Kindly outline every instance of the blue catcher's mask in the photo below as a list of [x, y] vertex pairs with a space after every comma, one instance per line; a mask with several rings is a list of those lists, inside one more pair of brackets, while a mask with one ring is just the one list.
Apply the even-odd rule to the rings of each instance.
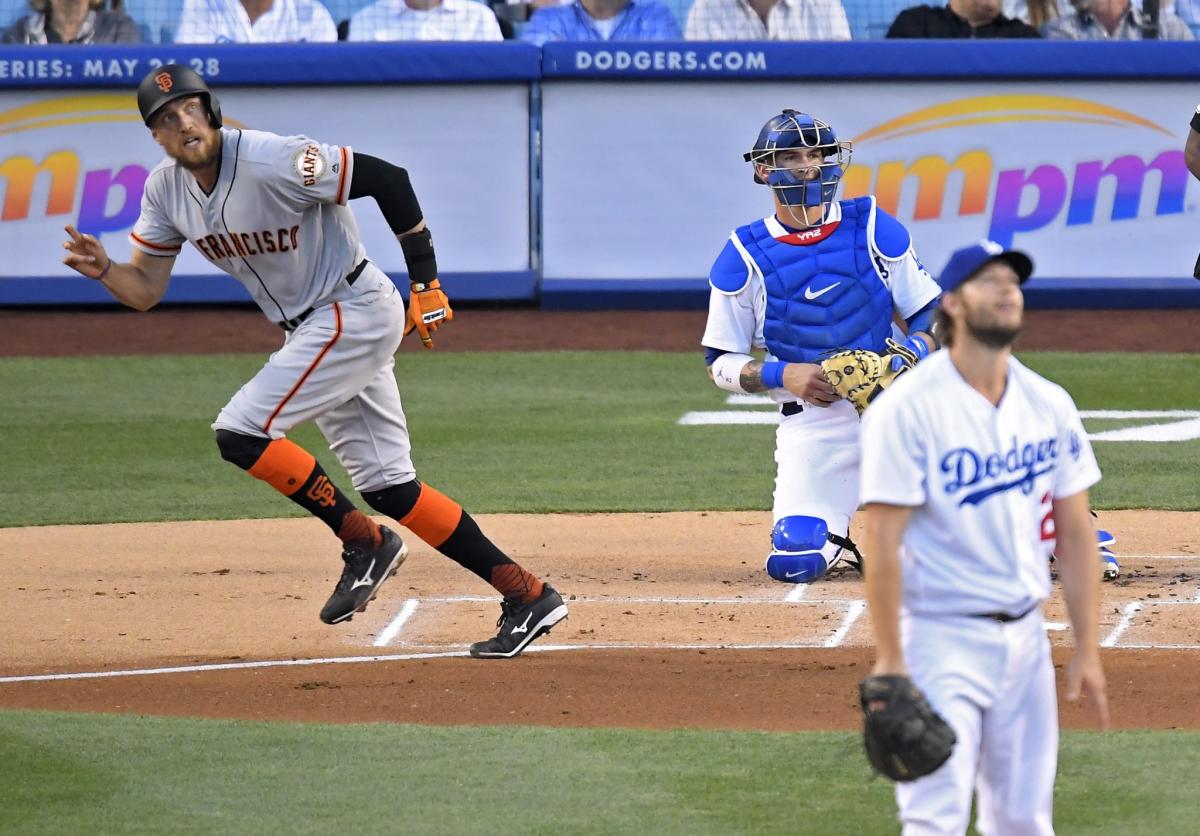
[[[851, 142], [838, 142], [834, 129], [827, 123], [807, 114], [786, 108], [764, 125], [751, 151], [745, 153], [744, 159], [754, 165], [754, 179], [756, 183], [768, 185], [779, 197], [782, 205], [815, 207], [833, 201], [838, 185], [849, 164], [852, 152]], [[787, 149], [820, 148], [824, 154], [822, 163], [806, 168], [799, 166], [786, 167], [777, 164], [777, 152]], [[816, 168], [818, 176], [806, 180], [805, 173]], [[766, 180], [761, 177], [758, 168], [759, 164], [766, 168]]]

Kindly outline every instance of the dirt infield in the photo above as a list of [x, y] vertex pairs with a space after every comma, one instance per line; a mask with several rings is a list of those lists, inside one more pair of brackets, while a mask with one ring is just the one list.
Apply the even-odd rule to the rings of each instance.
[[[855, 684], [870, 665], [869, 626], [863, 614], [861, 579], [848, 569], [809, 587], [774, 583], [759, 568], [770, 524], [765, 513], [676, 513], [604, 515], [495, 515], [482, 524], [522, 562], [543, 573], [568, 597], [571, 617], [522, 659], [484, 662], [463, 657], [468, 643], [492, 634], [498, 609], [494, 592], [419, 541], [399, 574], [367, 612], [336, 628], [321, 624], [316, 616], [340, 569], [336, 543], [321, 523], [310, 519], [0, 529], [0, 553], [23, 556], [0, 566], [9, 626], [0, 666], [6, 676], [68, 675], [60, 680], [0, 682], [0, 706], [264, 719], [646, 727], [706, 727], [787, 730], [855, 727]], [[1102, 633], [1117, 727], [1200, 728], [1200, 718], [1180, 696], [1200, 689], [1200, 553], [1200, 514], [1133, 512], [1106, 513], [1105, 524], [1122, 533], [1126, 575], [1104, 588]], [[1046, 609], [1058, 663], [1064, 662], [1068, 638], [1062, 602], [1056, 594]], [[1073, 707], [1064, 711], [1065, 726], [1088, 726], [1090, 717]]]
[[[859, 577], [845, 570], [807, 588], [773, 583], [760, 569], [770, 524], [767, 513], [574, 515], [498, 515], [482, 519], [487, 530], [519, 561], [544, 574], [569, 598], [571, 618], [517, 661], [485, 662], [462, 658], [468, 642], [491, 635], [498, 608], [490, 589], [421, 543], [369, 611], [336, 628], [321, 624], [316, 617], [340, 570], [336, 543], [315, 519], [0, 529], [0, 554], [21, 557], [0, 562], [8, 628], [0, 655], [0, 707], [271, 719], [793, 730], [857, 727], [855, 686], [872, 658]], [[1200, 514], [1130, 511], [1105, 513], [1104, 526], [1119, 534], [1124, 576], [1104, 589], [1102, 630], [1115, 724], [1124, 728], [1200, 728], [1200, 718], [1182, 696], [1200, 689]], [[282, 334], [253, 310], [175, 309], [151, 313], [0, 311], [0, 357], [273, 351]], [[560, 349], [697, 350], [704, 312], [597, 312], [584, 314], [467, 310], [437, 336], [438, 350], [539, 350]], [[1140, 312], [1031, 312], [1021, 349], [1195, 351], [1200, 310]], [[1057, 595], [1046, 609], [1059, 667], [1067, 657], [1064, 607]], [[1066, 727], [1087, 727], [1091, 716], [1071, 705], [1062, 712]]]

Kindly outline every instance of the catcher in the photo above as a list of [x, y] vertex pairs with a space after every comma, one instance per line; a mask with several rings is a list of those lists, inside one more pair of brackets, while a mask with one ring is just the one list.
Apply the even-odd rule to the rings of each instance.
[[[719, 388], [736, 393], [767, 393], [780, 405], [781, 418], [777, 432], [772, 541], [765, 567], [771, 578], [800, 584], [818, 579], [847, 554], [859, 555], [848, 535], [850, 518], [858, 506], [859, 414], [879, 391], [938, 347], [930, 331], [940, 289], [914, 254], [906, 227], [878, 207], [873, 196], [839, 201], [834, 197], [852, 152], [827, 122], [794, 110], [785, 110], [769, 119], [744, 159], [752, 165], [754, 182], [771, 189], [774, 214], [733, 230], [711, 269], [709, 315], [703, 339], [710, 378]], [[766, 360], [755, 360], [751, 351], [766, 348]], [[897, 318], [905, 324], [906, 334], [892, 324]]]

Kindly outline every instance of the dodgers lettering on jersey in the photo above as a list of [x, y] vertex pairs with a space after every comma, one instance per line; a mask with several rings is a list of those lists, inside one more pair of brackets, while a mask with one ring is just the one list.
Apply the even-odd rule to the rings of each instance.
[[1079, 493], [1099, 481], [1100, 473], [1073, 401], [1064, 390], [1010, 358], [1005, 393], [996, 407], [963, 380], [944, 349], [933, 354], [882, 394], [864, 414], [862, 436], [861, 501], [914, 507], [902, 548], [903, 604], [908, 611], [928, 614], [1019, 613], [1049, 596], [1048, 559], [1054, 548], [1053, 501]]
[[[986, 454], [964, 447], [951, 450], [942, 459], [940, 469], [947, 477], [944, 484], [945, 493], [962, 495], [958, 505], [977, 504], [996, 493], [1017, 488], [1027, 495], [1031, 493], [1037, 478], [1054, 469], [1057, 457], [1058, 439], [1052, 436], [1042, 440], [1019, 445], [1017, 438], [1013, 438], [1009, 447], [1003, 454], [995, 452]], [[1077, 455], [1081, 446], [1077, 435], [1073, 431], [1070, 435], [1072, 449]]]
[[191, 173], [167, 158], [148, 176], [139, 219], [129, 237], [134, 246], [150, 255], [176, 256], [187, 240], [211, 263], [239, 280], [271, 321], [288, 320], [321, 302], [332, 301], [345, 291], [343, 279], [365, 256], [353, 215], [347, 204], [353, 173], [353, 155], [350, 147], [325, 145], [304, 137], [284, 137], [264, 132], [222, 128], [221, 168], [212, 192], [205, 195]]

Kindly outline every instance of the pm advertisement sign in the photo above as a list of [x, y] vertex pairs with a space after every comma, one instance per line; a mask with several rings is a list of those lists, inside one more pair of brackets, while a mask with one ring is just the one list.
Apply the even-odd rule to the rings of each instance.
[[1182, 157], [1195, 90], [1188, 83], [1124, 81], [1072, 82], [986, 81], [831, 82], [814, 67], [814, 81], [738, 83], [734, 82], [546, 83], [544, 94], [544, 273], [547, 284], [556, 279], [684, 279], [704, 276], [731, 229], [772, 211], [769, 191], [752, 183], [750, 166], [741, 160], [769, 116], [789, 107], [817, 115], [854, 143], [852, 163], [845, 175], [842, 196], [877, 194], [880, 206], [900, 218], [911, 231], [918, 255], [935, 271], [961, 243], [986, 237], [1031, 251], [1041, 277], [1066, 279], [1190, 277], [1200, 239], [1197, 223], [1196, 188]]
[[[438, 245], [439, 266], [448, 272], [475, 273], [527, 272], [530, 268], [529, 155], [529, 112], [527, 84], [388, 88], [347, 87], [266, 89], [238, 87], [219, 90], [226, 126], [305, 135], [377, 156], [407, 168]], [[48, 281], [78, 275], [61, 264], [66, 223], [97, 236], [119, 261], [129, 257], [128, 234], [137, 218], [146, 177], [163, 156], [139, 118], [133, 93], [94, 92], [77, 90], [31, 90], [0, 93], [0, 293], [6, 277], [34, 277]], [[401, 250], [374, 202], [367, 200], [353, 203], [368, 254], [387, 272], [405, 270]], [[185, 247], [174, 268], [177, 275], [208, 276], [219, 272], [193, 248]]]

